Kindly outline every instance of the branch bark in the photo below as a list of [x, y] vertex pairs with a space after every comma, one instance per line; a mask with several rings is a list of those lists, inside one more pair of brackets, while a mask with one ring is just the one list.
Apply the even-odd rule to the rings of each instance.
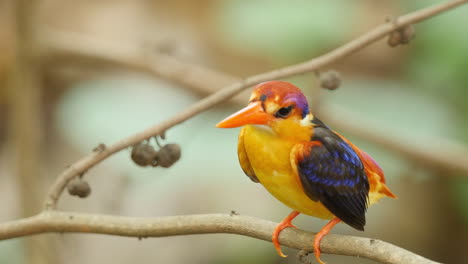
[[[384, 23], [355, 39], [321, 56], [303, 63], [251, 76], [245, 79], [227, 86], [221, 90], [201, 100], [169, 119], [163, 122], [122, 140], [100, 151], [95, 151], [88, 155], [77, 161], [60, 174], [49, 190], [45, 203], [45, 209], [55, 209], [58, 200], [68, 182], [73, 178], [83, 173], [111, 155], [119, 151], [151, 137], [160, 134], [166, 130], [210, 108], [219, 103], [229, 99], [246, 88], [264, 81], [282, 78], [307, 72], [315, 71], [338, 60], [350, 55], [385, 37], [390, 33], [404, 26], [416, 23], [468, 2], [468, 0], [455, 0], [436, 5], [413, 12], [400, 17], [391, 22]], [[155, 71], [161, 71], [164, 64], [159, 65], [157, 69], [152, 68], [150, 64], [141, 56], [131, 57], [136, 54], [127, 54], [117, 58], [125, 58], [126, 63], [140, 68], [151, 69]], [[185, 74], [175, 74], [178, 78]]]
[[[187, 215], [150, 218], [142, 218], [102, 215], [87, 214], [68, 212], [61, 212], [50, 210], [32, 217], [0, 224], [0, 240], [24, 236], [53, 232], [64, 233], [93, 233], [141, 238], [201, 234], [224, 233], [241, 235], [271, 242], [271, 235], [277, 223], [253, 217], [223, 214]], [[360, 237], [337, 235], [326, 235], [321, 243], [321, 249], [323, 253], [362, 257], [388, 264], [404, 263], [409, 264], [423, 264], [438, 263], [424, 258], [404, 249], [383, 241]], [[297, 249], [312, 250], [313, 234], [299, 229], [288, 228], [281, 232], [280, 239], [282, 245]]]

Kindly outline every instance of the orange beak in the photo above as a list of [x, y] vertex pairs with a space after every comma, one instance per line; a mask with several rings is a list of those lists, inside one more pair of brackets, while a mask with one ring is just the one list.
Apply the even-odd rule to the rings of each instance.
[[264, 110], [260, 101], [256, 101], [251, 103], [246, 107], [228, 117], [217, 124], [216, 127], [221, 128], [232, 128], [241, 126], [249, 124], [260, 124], [265, 125], [272, 119]]

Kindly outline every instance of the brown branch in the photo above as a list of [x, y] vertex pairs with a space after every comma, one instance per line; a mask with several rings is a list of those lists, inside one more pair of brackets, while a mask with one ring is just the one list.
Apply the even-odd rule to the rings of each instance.
[[[467, 2], [468, 0], [454, 0], [416, 11], [400, 17], [390, 23], [385, 23], [378, 26], [366, 33], [344, 45], [316, 58], [303, 63], [252, 76], [230, 85], [219, 91], [203, 99], [182, 111], [171, 118], [163, 122], [122, 140], [112, 145], [101, 151], [92, 153], [79, 160], [60, 174], [49, 190], [45, 204], [45, 209], [54, 209], [61, 194], [69, 181], [74, 177], [86, 171], [111, 155], [121, 150], [158, 134], [208, 109], [221, 102], [229, 99], [234, 95], [251, 86], [264, 81], [282, 78], [303, 73], [317, 70], [336, 61], [356, 52], [384, 37], [393, 31], [404, 26], [416, 23]], [[122, 56], [116, 58], [126, 58], [128, 63], [135, 66], [148, 69], [149, 66], [145, 60], [139, 60], [143, 56], [131, 57], [133, 55], [125, 54], [130, 57]], [[178, 78], [184, 75], [176, 74]], [[161, 64], [158, 69], [161, 71]], [[153, 70], [157, 70], [150, 67]]]
[[[151, 237], [160, 237], [184, 235], [199, 234], [222, 233], [237, 234], [267, 241], [271, 241], [271, 235], [277, 223], [253, 217], [223, 214], [190, 215], [147, 218], [142, 218], [100, 215], [52, 211], [47, 211], [32, 217], [0, 224], [0, 240], [50, 232], [69, 233], [92, 233], [142, 238]], [[322, 240], [321, 249], [323, 253], [362, 257], [389, 264], [403, 263], [408, 264], [436, 263], [399, 247], [383, 241], [360, 237], [337, 235], [328, 235]], [[280, 238], [282, 244], [291, 248], [312, 250], [313, 233], [297, 229], [288, 228], [282, 232]]]

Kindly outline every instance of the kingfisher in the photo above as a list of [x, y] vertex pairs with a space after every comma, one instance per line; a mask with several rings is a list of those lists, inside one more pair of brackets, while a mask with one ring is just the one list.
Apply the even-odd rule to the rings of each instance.
[[292, 220], [301, 213], [330, 221], [316, 234], [312, 245], [315, 257], [319, 263], [324, 264], [320, 257], [320, 241], [339, 221], [363, 232], [366, 221], [365, 214], [368, 207], [384, 197], [397, 198], [386, 185], [383, 171], [370, 155], [357, 147], [344, 137], [334, 131], [309, 111], [308, 101], [299, 88], [290, 83], [282, 81], [268, 81], [257, 85], [253, 90], [247, 106], [218, 123], [217, 128], [229, 128], [242, 127], [238, 139], [238, 156], [241, 167], [246, 175], [254, 182], [262, 184], [268, 192], [281, 202], [294, 210], [277, 225], [272, 235], [272, 241], [279, 256], [286, 257], [281, 250], [279, 239], [280, 232], [286, 228], [293, 227]]

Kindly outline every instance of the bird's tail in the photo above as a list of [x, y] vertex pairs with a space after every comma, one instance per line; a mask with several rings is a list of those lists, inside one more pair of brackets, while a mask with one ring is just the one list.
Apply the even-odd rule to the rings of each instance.
[[372, 204], [376, 202], [380, 199], [386, 196], [392, 198], [397, 198], [397, 196], [386, 186], [386, 182], [383, 170], [371, 156], [364, 151], [360, 149], [343, 137], [341, 138], [346, 141], [357, 153], [363, 162], [364, 168], [370, 184], [369, 202]]
[[397, 197], [388, 187], [382, 180], [382, 176], [377, 173], [370, 170], [366, 170], [366, 174], [368, 175], [370, 184], [371, 186], [369, 194], [369, 205], [371, 205], [379, 201], [381, 198], [386, 197], [393, 198], [397, 198]]
[[388, 197], [393, 198], [397, 198], [397, 196], [387, 187], [385, 183], [382, 183], [381, 187], [379, 191], [381, 193]]

